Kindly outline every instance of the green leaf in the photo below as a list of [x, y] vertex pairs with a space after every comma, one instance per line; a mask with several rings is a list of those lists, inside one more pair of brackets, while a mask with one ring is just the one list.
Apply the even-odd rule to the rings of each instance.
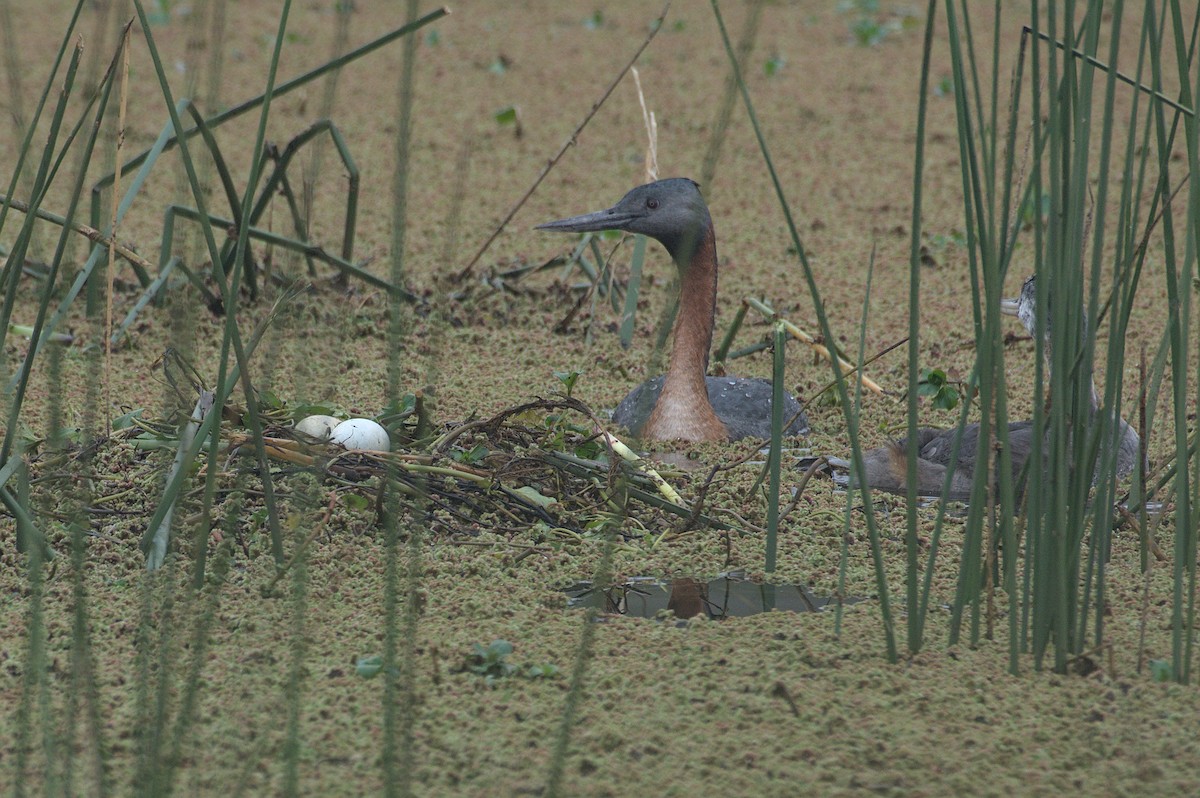
[[934, 408], [945, 410], [953, 410], [957, 405], [959, 401], [959, 395], [952, 387], [946, 386], [936, 394], [932, 402]]
[[126, 429], [134, 426], [134, 420], [143, 418], [144, 409], [138, 408], [115, 418], [112, 422], [112, 428], [115, 430]]
[[513, 652], [512, 644], [504, 640], [495, 640], [486, 647], [479, 643], [473, 644], [472, 654], [469, 658], [464, 669], [485, 677], [485, 681], [490, 687], [496, 678], [510, 675], [517, 670], [517, 666], [507, 662], [506, 658]]
[[275, 410], [284, 408], [285, 404], [279, 396], [269, 389], [262, 389], [258, 393], [261, 406], [268, 409]]
[[935, 408], [949, 410], [957, 406], [960, 397], [956, 389], [951, 385], [947, 376], [942, 369], [922, 369], [917, 388], [919, 396], [931, 397], [931, 403]]
[[410, 392], [403, 395], [398, 399], [391, 400], [383, 413], [383, 417], [392, 420], [401, 420], [413, 414], [416, 409], [416, 395]]
[[501, 125], [515, 124], [517, 117], [516, 107], [509, 105], [495, 113], [494, 117], [497, 123]]
[[371, 501], [365, 496], [355, 493], [346, 493], [342, 495], [342, 502], [348, 509], [356, 511], [365, 511], [369, 509], [371, 505]]
[[580, 458], [592, 460], [604, 460], [605, 449], [598, 440], [589, 440], [573, 448], [574, 450], [574, 455]]
[[571, 371], [557, 371], [553, 372], [555, 377], [563, 384], [567, 397], [571, 396], [572, 391], [582, 373], [582, 372], [573, 370]]
[[451, 457], [454, 461], [467, 464], [474, 464], [479, 462], [489, 454], [490, 450], [482, 444], [478, 444], [468, 451], [457, 450], [451, 451]]
[[557, 499], [543, 495], [536, 489], [531, 486], [523, 486], [514, 490], [514, 492], [540, 507], [545, 508], [557, 503]]

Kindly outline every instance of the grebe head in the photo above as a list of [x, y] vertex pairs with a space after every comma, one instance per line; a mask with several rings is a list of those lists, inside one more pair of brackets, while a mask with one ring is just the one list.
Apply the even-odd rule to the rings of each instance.
[[668, 178], [634, 188], [612, 207], [607, 209], [537, 225], [537, 229], [565, 232], [592, 232], [612, 229], [643, 234], [660, 241], [676, 261], [684, 267], [711, 224], [709, 211], [696, 183], [688, 178]]
[[[1016, 316], [1031, 335], [1036, 337], [1036, 276], [1030, 276], [1024, 282], [1018, 299], [1001, 299], [1001, 311], [1006, 314]], [[1047, 319], [1047, 329], [1045, 338], [1049, 339], [1049, 319]]]

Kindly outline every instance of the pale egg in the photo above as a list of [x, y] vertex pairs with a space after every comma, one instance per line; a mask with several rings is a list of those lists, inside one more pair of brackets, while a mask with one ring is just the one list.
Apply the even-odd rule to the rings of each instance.
[[376, 451], [386, 452], [390, 450], [390, 439], [386, 429], [381, 425], [371, 419], [359, 418], [351, 418], [338, 424], [334, 429], [330, 440], [349, 449]]
[[306, 417], [297, 422], [294, 427], [295, 431], [302, 433], [320, 442], [326, 442], [330, 439], [334, 429], [342, 422], [339, 418], [320, 414]]

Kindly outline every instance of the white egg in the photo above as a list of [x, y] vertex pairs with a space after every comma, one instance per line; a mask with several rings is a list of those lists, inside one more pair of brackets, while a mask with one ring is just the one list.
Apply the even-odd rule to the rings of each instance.
[[362, 418], [351, 418], [337, 425], [330, 438], [331, 442], [339, 444], [348, 449], [353, 449], [385, 452], [390, 450], [390, 441], [389, 436], [385, 428], [373, 420]]
[[340, 419], [327, 415], [312, 415], [302, 419], [295, 424], [294, 429], [311, 437], [321, 442], [328, 441], [334, 429], [340, 423]]

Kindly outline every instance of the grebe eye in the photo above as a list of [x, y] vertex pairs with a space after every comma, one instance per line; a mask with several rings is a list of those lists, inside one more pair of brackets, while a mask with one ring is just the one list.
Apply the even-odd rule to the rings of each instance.
[[647, 207], [652, 210], [659, 208], [659, 203], [657, 199], [651, 198], [647, 200]]

